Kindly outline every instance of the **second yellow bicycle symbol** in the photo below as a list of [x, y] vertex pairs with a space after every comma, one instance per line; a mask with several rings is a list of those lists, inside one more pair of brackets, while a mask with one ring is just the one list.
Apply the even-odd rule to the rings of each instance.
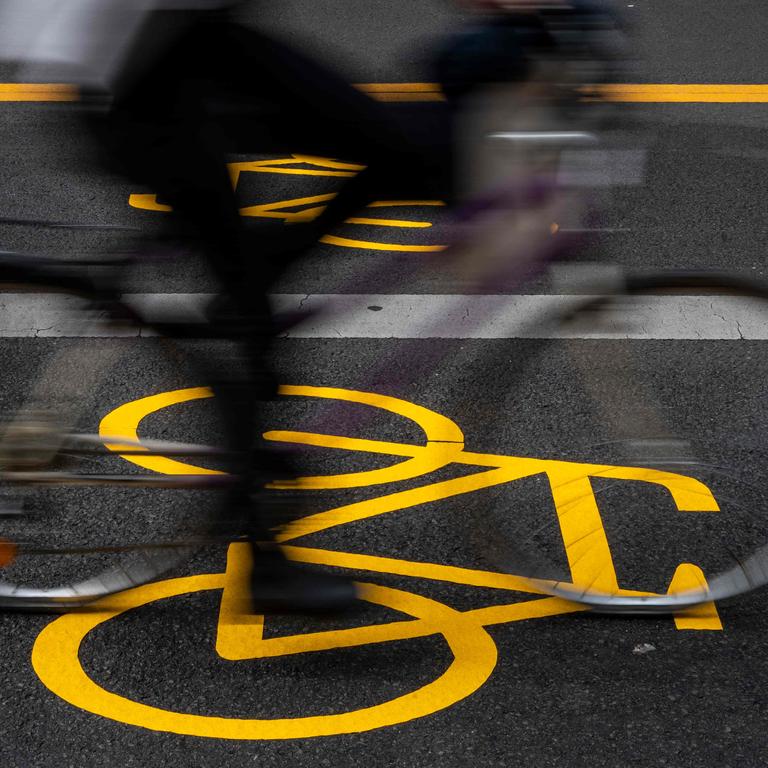
[[[365, 227], [383, 232], [374, 239], [363, 239], [360, 235], [350, 236], [354, 233], [327, 234], [321, 238], [321, 242], [339, 247], [379, 251], [422, 253], [438, 252], [444, 249], [444, 245], [394, 241], [385, 233], [429, 230], [433, 225], [434, 212], [445, 205], [441, 200], [388, 200], [371, 202], [367, 207], [384, 213], [392, 211], [388, 216], [358, 216], [347, 219], [344, 230]], [[236, 190], [243, 175], [252, 173], [285, 175], [334, 179], [354, 177], [364, 166], [324, 158], [295, 154], [286, 158], [229, 163], [230, 180]], [[313, 220], [336, 194], [328, 193], [249, 205], [239, 209], [241, 216], [282, 220], [287, 223]], [[137, 209], [160, 212], [170, 212], [171, 207], [159, 201], [156, 194], [131, 194], [128, 205]], [[403, 209], [425, 209], [429, 218], [391, 218], [396, 211]]]
[[[395, 457], [395, 464], [361, 472], [303, 478], [297, 483], [304, 488], [356, 488], [419, 478], [454, 463], [477, 468], [475, 472], [342, 506], [303, 518], [285, 529], [280, 537], [289, 556], [300, 561], [378, 574], [388, 574], [478, 588], [531, 594], [531, 598], [460, 611], [420, 594], [366, 582], [361, 585], [363, 599], [408, 616], [388, 623], [265, 638], [265, 617], [245, 614], [241, 609], [247, 590], [248, 546], [241, 544], [230, 545], [225, 572], [172, 579], [131, 589], [88, 613], [66, 615], [49, 624], [37, 638], [31, 660], [41, 681], [56, 695], [85, 711], [130, 725], [158, 731], [222, 739], [295, 739], [360, 732], [407, 722], [446, 709], [477, 691], [494, 672], [498, 650], [486, 627], [574, 612], [583, 608], [553, 597], [544, 596], [527, 579], [512, 575], [446, 565], [288, 545], [300, 536], [542, 474], [548, 478], [574, 584], [596, 584], [604, 590], [621, 591], [589, 478], [597, 476], [656, 484], [666, 489], [679, 510], [717, 511], [717, 505], [707, 487], [694, 479], [662, 471], [467, 452], [460, 427], [441, 414], [400, 399], [379, 394], [332, 388], [291, 386], [281, 388], [284, 395], [346, 401], [380, 409], [413, 421], [425, 435], [422, 444], [408, 444], [305, 432], [275, 431], [266, 434], [267, 439]], [[441, 637], [453, 657], [449, 665], [432, 680], [404, 694], [356, 710], [304, 717], [248, 718], [217, 716], [150, 704], [115, 693], [83, 670], [79, 648], [92, 631], [133, 610], [188, 594], [208, 591], [221, 594], [215, 646], [219, 658], [234, 662], [361, 647], [433, 636]], [[102, 419], [101, 434], [137, 439], [140, 422], [146, 416], [174, 404], [210, 397], [208, 389], [192, 388], [146, 397], [119, 407]], [[674, 619], [679, 629], [721, 630], [716, 608], [711, 603]], [[210, 472], [170, 458], [131, 456], [125, 459], [150, 469], [171, 474]], [[697, 566], [683, 563], [676, 572], [672, 587], [680, 590], [704, 578]], [[120, 444], [108, 446], [119, 453]]]

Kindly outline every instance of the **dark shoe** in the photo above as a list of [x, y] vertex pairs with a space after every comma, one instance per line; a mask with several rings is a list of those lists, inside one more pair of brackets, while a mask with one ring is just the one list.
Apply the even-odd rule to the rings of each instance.
[[357, 589], [352, 581], [340, 576], [306, 568], [285, 561], [280, 563], [271, 563], [254, 566], [250, 582], [252, 609], [254, 613], [293, 613], [324, 614], [342, 612], [353, 607], [358, 599]]

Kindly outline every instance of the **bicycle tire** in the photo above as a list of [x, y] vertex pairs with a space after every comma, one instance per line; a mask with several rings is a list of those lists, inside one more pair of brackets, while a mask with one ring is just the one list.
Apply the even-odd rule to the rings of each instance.
[[[130, 308], [89, 285], [79, 269], [5, 254], [0, 267], [0, 295], [6, 302], [21, 289], [45, 294], [47, 313], [61, 322], [49, 333], [7, 340], [5, 354], [17, 353], [17, 363], [5, 365], [0, 384], [0, 609], [63, 610], [82, 607], [94, 600], [152, 580], [175, 567], [222, 532], [232, 487], [230, 436], [220, 402], [202, 389], [210, 379], [205, 372], [220, 342], [192, 338], [176, 339], [161, 335]], [[124, 403], [172, 390], [182, 390], [198, 386], [202, 395], [193, 401], [148, 413], [137, 442], [128, 435], [99, 432], [100, 419]], [[145, 464], [154, 460], [178, 462], [170, 475]], [[163, 439], [141, 442], [154, 429]], [[181, 411], [183, 424], [174, 424], [172, 413]], [[222, 474], [200, 474], [201, 464]], [[185, 409], [197, 410], [193, 419], [183, 419]], [[213, 439], [218, 447], [205, 447]]]
[[[522, 461], [538, 458], [555, 462], [523, 477], [520, 491], [513, 483], [496, 487], [474, 502], [475, 542], [487, 567], [523, 578], [530, 591], [561, 597], [603, 613], [668, 614], [741, 595], [768, 583], [768, 452], [765, 448], [761, 385], [768, 329], [768, 286], [746, 277], [719, 273], [665, 272], [627, 277], [621, 290], [607, 295], [560, 296], [557, 309], [524, 329], [517, 343], [529, 359], [517, 367], [510, 393], [527, 406], [527, 416], [537, 421], [538, 433], [523, 425], [516, 431], [532, 438], [519, 453]], [[690, 322], [659, 330], [670, 306], [690, 312]], [[697, 340], [692, 328], [706, 303], [712, 326]], [[632, 330], [632, 310], [644, 318], [646, 328]], [[556, 375], [561, 388], [541, 384]]]

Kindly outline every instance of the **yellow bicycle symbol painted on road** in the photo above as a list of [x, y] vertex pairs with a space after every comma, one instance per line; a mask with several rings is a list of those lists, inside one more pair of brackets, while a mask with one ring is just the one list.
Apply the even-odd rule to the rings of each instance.
[[[355, 176], [364, 166], [311, 156], [295, 154], [287, 158], [230, 163], [228, 167], [232, 184], [236, 190], [243, 174], [254, 173], [333, 178], [349, 178]], [[325, 204], [334, 197], [335, 193], [321, 194], [246, 206], [240, 209], [240, 215], [248, 217], [279, 219], [287, 223], [310, 221], [322, 211]], [[333, 234], [327, 234], [321, 238], [321, 242], [339, 247], [381, 251], [424, 253], [443, 251], [444, 245], [435, 244], [392, 242], [388, 240], [370, 240]], [[433, 226], [432, 220], [392, 218], [369, 216], [358, 216], [347, 219], [346, 225], [384, 228], [385, 232], [393, 229], [422, 231]], [[374, 209], [426, 208], [429, 213], [446, 204], [441, 200], [389, 200], [373, 202], [367, 206]], [[159, 201], [156, 194], [132, 194], [129, 198], [129, 205], [137, 209], [161, 212], [168, 212], [172, 210], [170, 206]]]
[[[621, 592], [608, 543], [590, 482], [591, 476], [655, 484], [667, 490], [679, 511], [716, 512], [719, 507], [708, 488], [693, 478], [657, 470], [536, 459], [467, 451], [460, 427], [445, 416], [405, 400], [374, 393], [324, 387], [292, 386], [281, 389], [284, 395], [345, 401], [377, 408], [410, 420], [424, 432], [423, 443], [409, 444], [297, 431], [269, 431], [267, 439], [397, 458], [394, 464], [363, 472], [301, 478], [296, 484], [307, 489], [363, 487], [419, 478], [453, 464], [477, 468], [475, 472], [327, 510], [296, 521], [279, 535], [290, 557], [303, 562], [532, 595], [530, 599], [461, 611], [422, 595], [367, 582], [361, 585], [363, 599], [412, 617], [382, 624], [277, 637], [264, 637], [264, 616], [243, 615], [240, 609], [250, 565], [247, 545], [236, 543], [229, 547], [226, 572], [166, 580], [132, 589], [92, 612], [62, 616], [47, 626], [37, 638], [31, 660], [41, 681], [53, 692], [78, 708], [119, 722], [158, 731], [222, 739], [295, 739], [360, 732], [407, 722], [447, 708], [476, 692], [492, 674], [497, 660], [497, 648], [486, 627], [584, 610], [580, 606], [543, 594], [523, 576], [287, 544], [300, 536], [542, 474], [548, 479], [574, 585], [599, 583], [600, 588]], [[220, 657], [233, 662], [372, 645], [431, 636], [442, 637], [454, 659], [436, 679], [401, 696], [356, 710], [317, 716], [266, 719], [218, 717], [147, 705], [110, 691], [85, 673], [79, 657], [80, 645], [93, 630], [126, 612], [170, 598], [202, 591], [222, 591], [215, 648]], [[190, 388], [146, 397], [117, 408], [102, 420], [101, 434], [136, 439], [141, 419], [166, 407], [212, 396], [207, 388]], [[711, 603], [674, 618], [679, 629], [722, 629], [717, 611]], [[124, 456], [140, 466], [171, 474], [209, 472], [172, 458]], [[692, 564], [680, 565], [669, 589], [684, 589], [704, 579], [700, 570]], [[119, 453], [120, 444], [108, 446]]]

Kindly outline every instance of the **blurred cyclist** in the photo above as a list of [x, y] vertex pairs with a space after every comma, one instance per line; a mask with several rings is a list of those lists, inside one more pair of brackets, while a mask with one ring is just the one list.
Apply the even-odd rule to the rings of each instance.
[[[237, 22], [234, 0], [2, 0], [0, 7], [0, 54], [34, 64], [53, 63], [59, 79], [78, 83], [90, 108], [90, 124], [110, 162], [141, 183], [151, 185], [200, 244], [221, 283], [224, 294], [211, 319], [241, 341], [250, 373], [245, 386], [222, 380], [216, 388], [228, 411], [238, 447], [249, 457], [239, 473], [244, 479], [239, 504], [256, 557], [251, 587], [255, 611], [332, 610], [347, 607], [356, 597], [351, 581], [289, 564], [273, 542], [257, 509], [266, 482], [291, 476], [290, 468], [264, 445], [258, 425], [259, 403], [274, 398], [277, 389], [266, 359], [274, 328], [267, 301], [268, 287], [288, 262], [329, 230], [407, 177], [410, 197], [420, 197], [416, 184], [423, 159], [375, 102], [305, 55]], [[278, 238], [250, 234], [243, 226], [227, 171], [226, 154], [232, 149], [269, 153], [296, 152], [343, 158], [365, 166], [307, 226], [287, 228]], [[482, 0], [472, 5], [491, 12], [491, 22], [456, 38], [441, 58], [438, 72], [449, 98], [460, 101], [479, 83], [518, 82], [529, 77], [527, 52], [539, 45], [545, 33], [529, 11], [570, 9], [571, 3], [553, 0]], [[221, 102], [235, 116], [234, 122], [222, 118]], [[260, 105], [254, 118], [241, 107]]]

